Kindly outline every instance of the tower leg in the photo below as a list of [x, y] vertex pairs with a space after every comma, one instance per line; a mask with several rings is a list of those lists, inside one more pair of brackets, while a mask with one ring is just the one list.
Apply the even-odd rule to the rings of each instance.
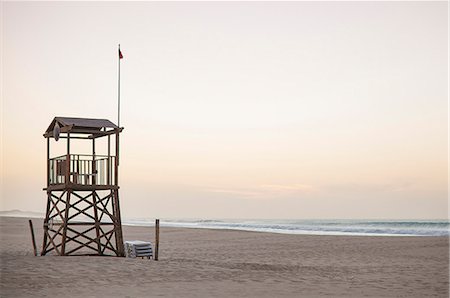
[[47, 201], [46, 214], [44, 220], [43, 226], [44, 232], [43, 242], [42, 246], [41, 255], [45, 255], [46, 253], [47, 245], [48, 229], [48, 225], [50, 213], [50, 207], [51, 193], [49, 192], [47, 192]]
[[116, 190], [112, 191], [114, 192], [113, 199], [114, 199], [113, 204], [114, 205], [113, 210], [115, 219], [114, 226], [115, 232], [115, 236], [117, 252], [117, 256], [123, 257], [125, 255], [124, 252], [124, 245], [122, 232], [121, 219], [119, 201], [119, 196], [117, 188]]
[[67, 232], [69, 217], [70, 203], [70, 199], [71, 191], [67, 191], [66, 198], [64, 214], [64, 217], [62, 221], [63, 228], [61, 247], [61, 255], [66, 255], [66, 249], [65, 251], [66, 246]]
[[93, 202], [95, 226], [96, 232], [96, 236], [97, 250], [99, 255], [103, 255], [102, 250], [100, 239], [101, 235], [100, 234], [100, 222], [98, 212], [97, 198], [97, 194], [94, 190], [92, 193], [92, 198]]

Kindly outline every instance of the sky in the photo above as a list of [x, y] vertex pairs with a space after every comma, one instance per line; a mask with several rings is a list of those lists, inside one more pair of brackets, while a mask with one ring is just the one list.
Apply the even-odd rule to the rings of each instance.
[[[118, 43], [125, 58], [121, 60], [121, 127], [120, 199], [122, 218], [204, 218], [333, 219], [444, 219], [448, 214], [448, 2], [55, 2], [1, 2], [1, 210], [17, 209], [44, 213], [46, 204], [46, 141], [42, 135], [55, 116], [105, 118], [117, 123]], [[54, 146], [65, 146], [63, 140]]]

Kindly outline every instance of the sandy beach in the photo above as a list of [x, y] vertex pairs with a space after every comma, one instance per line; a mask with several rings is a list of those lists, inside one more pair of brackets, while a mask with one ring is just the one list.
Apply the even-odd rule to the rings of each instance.
[[[449, 248], [448, 237], [391, 237], [305, 236], [223, 230], [168, 228], [161, 228], [160, 261], [111, 257], [86, 257], [82, 256], [60, 257], [52, 256], [34, 257], [27, 218], [0, 217], [1, 233], [1, 297], [42, 297], [46, 296], [61, 297], [153, 297], [157, 296], [174, 297], [404, 297], [449, 297]], [[124, 226], [124, 240], [154, 241], [154, 231], [152, 227], [138, 227]], [[38, 245], [42, 242], [42, 220], [33, 219]]]

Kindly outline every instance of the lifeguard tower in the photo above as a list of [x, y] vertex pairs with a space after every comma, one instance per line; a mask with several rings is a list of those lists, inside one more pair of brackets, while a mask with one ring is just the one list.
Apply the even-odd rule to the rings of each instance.
[[[47, 141], [47, 185], [44, 189], [47, 193], [47, 204], [44, 225], [44, 235], [41, 256], [51, 252], [61, 256], [72, 255], [107, 255], [124, 256], [124, 251], [119, 201], [118, 169], [119, 165], [119, 135], [123, 129], [108, 120], [102, 119], [55, 117], [44, 134]], [[51, 143], [60, 139], [64, 139], [66, 144], [57, 144], [62, 147], [65, 154], [51, 157]], [[77, 154], [78, 144], [89, 148], [90, 154]], [[95, 154], [101, 150], [106, 153], [102, 155]]]

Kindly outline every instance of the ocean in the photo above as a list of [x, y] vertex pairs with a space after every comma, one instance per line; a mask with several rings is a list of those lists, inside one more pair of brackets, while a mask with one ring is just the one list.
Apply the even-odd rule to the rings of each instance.
[[[225, 219], [160, 219], [160, 227], [180, 227], [191, 228], [224, 229], [261, 232], [289, 234], [316, 235], [327, 235], [372, 236], [450, 236], [450, 224], [449, 220], [328, 220], [311, 220], [273, 220]], [[29, 218], [43, 218], [45, 214], [34, 212], [26, 212], [18, 210], [13, 210], [9, 211], [0, 211], [0, 216], [28, 217]], [[154, 226], [154, 219], [145, 218], [122, 218], [122, 225], [139, 226]]]
[[[198, 219], [188, 220], [184, 219], [174, 220], [161, 219], [160, 222], [160, 227], [182, 227], [191, 228], [224, 229], [289, 234], [316, 235], [338, 235], [361, 236], [450, 236], [450, 222], [447, 220], [247, 220], [243, 219], [237, 220], [204, 220]], [[153, 226], [155, 220], [137, 219], [122, 220], [124, 225]]]

